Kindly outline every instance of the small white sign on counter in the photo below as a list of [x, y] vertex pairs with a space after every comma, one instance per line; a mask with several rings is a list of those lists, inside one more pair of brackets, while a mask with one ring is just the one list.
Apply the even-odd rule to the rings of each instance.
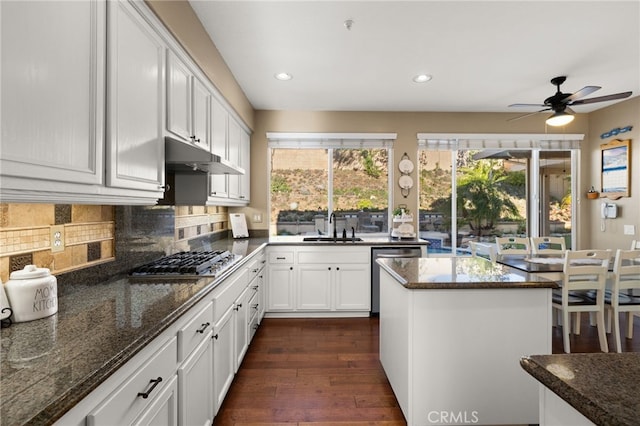
[[232, 213], [228, 216], [230, 216], [231, 228], [232, 228], [233, 238], [247, 238], [249, 237], [247, 225], [246, 218], [244, 213]]

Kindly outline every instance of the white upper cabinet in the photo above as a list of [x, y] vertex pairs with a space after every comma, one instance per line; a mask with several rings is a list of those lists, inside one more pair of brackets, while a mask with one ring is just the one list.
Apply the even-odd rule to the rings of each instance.
[[186, 63], [169, 49], [167, 56], [167, 88], [167, 130], [175, 136], [182, 140], [193, 144], [208, 151], [210, 150], [209, 132], [210, 94], [206, 87], [194, 74]]
[[165, 47], [158, 35], [136, 10], [126, 1], [113, 1], [108, 3], [109, 11], [109, 50], [108, 54], [109, 110], [107, 129], [107, 186], [156, 191], [161, 196], [164, 183], [164, 140], [163, 136], [164, 124], [164, 57]]
[[[37, 180], [98, 184], [103, 182], [105, 62], [106, 28], [105, 3], [100, 1], [58, 2], [2, 1], [0, 5], [1, 49], [0, 72], [1, 115], [0, 164], [3, 200], [14, 191], [43, 188]], [[18, 180], [27, 177], [29, 182]]]
[[155, 204], [164, 192], [164, 92], [165, 88], [164, 57], [165, 44], [156, 31], [157, 22], [143, 3], [90, 0], [66, 2], [0, 2], [0, 17], [2, 26], [1, 83], [0, 197], [6, 202], [46, 202], [124, 204]]
[[[219, 101], [214, 97], [212, 97], [211, 108], [211, 152], [219, 156], [224, 159], [228, 159], [227, 128], [229, 113]], [[227, 175], [216, 175], [212, 174], [210, 177], [210, 197], [228, 198], [228, 182]]]
[[[239, 165], [240, 163], [240, 157], [242, 138], [241, 140], [242, 129], [238, 123], [232, 118], [230, 118], [228, 124], [228, 148], [229, 156], [228, 160], [234, 164]], [[241, 175], [229, 175], [228, 178], [229, 184], [229, 197], [235, 199], [240, 199], [241, 194], [240, 191], [240, 185]]]

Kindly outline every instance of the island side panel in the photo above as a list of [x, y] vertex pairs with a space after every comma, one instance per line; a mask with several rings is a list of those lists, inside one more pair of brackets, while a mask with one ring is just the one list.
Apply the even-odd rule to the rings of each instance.
[[406, 419], [408, 419], [410, 408], [409, 394], [411, 375], [409, 371], [410, 361], [410, 349], [412, 343], [409, 337], [411, 324], [409, 308], [410, 292], [385, 270], [381, 267], [380, 274], [380, 317], [379, 337], [380, 360], [403, 413]]
[[542, 384], [539, 384], [540, 394], [540, 425], [549, 426], [580, 425], [587, 426], [595, 424], [562, 399], [552, 391]]
[[409, 425], [451, 424], [451, 419], [478, 424], [539, 424], [538, 383], [520, 369], [519, 360], [525, 354], [550, 354], [552, 341], [551, 289], [536, 289], [484, 289], [416, 290], [410, 291], [413, 305], [409, 341], [414, 343], [409, 374], [413, 379], [409, 397], [413, 401], [408, 419]]

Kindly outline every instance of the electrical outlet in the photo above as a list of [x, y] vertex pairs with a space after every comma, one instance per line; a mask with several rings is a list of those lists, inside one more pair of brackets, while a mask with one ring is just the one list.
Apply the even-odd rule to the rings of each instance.
[[633, 225], [624, 225], [624, 235], [635, 235], [635, 226]]
[[262, 221], [262, 214], [260, 213], [254, 213], [253, 216], [253, 220], [251, 220], [255, 223], [261, 223]]
[[65, 246], [65, 238], [64, 225], [50, 226], [50, 238], [51, 252], [59, 252], [64, 250]]

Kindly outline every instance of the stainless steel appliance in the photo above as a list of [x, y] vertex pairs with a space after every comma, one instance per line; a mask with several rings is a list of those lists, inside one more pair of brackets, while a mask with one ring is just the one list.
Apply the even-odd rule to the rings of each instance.
[[372, 247], [371, 266], [371, 282], [372, 286], [371, 291], [371, 315], [375, 316], [379, 315], [380, 303], [380, 266], [377, 264], [376, 259], [383, 258], [411, 258], [422, 257], [423, 251], [420, 246], [394, 246], [390, 247]]
[[174, 254], [140, 266], [135, 268], [130, 271], [130, 276], [138, 278], [148, 278], [170, 276], [174, 278], [214, 277], [230, 267], [239, 260], [242, 256], [228, 251], [216, 250], [210, 251], [199, 251], [179, 252]]

